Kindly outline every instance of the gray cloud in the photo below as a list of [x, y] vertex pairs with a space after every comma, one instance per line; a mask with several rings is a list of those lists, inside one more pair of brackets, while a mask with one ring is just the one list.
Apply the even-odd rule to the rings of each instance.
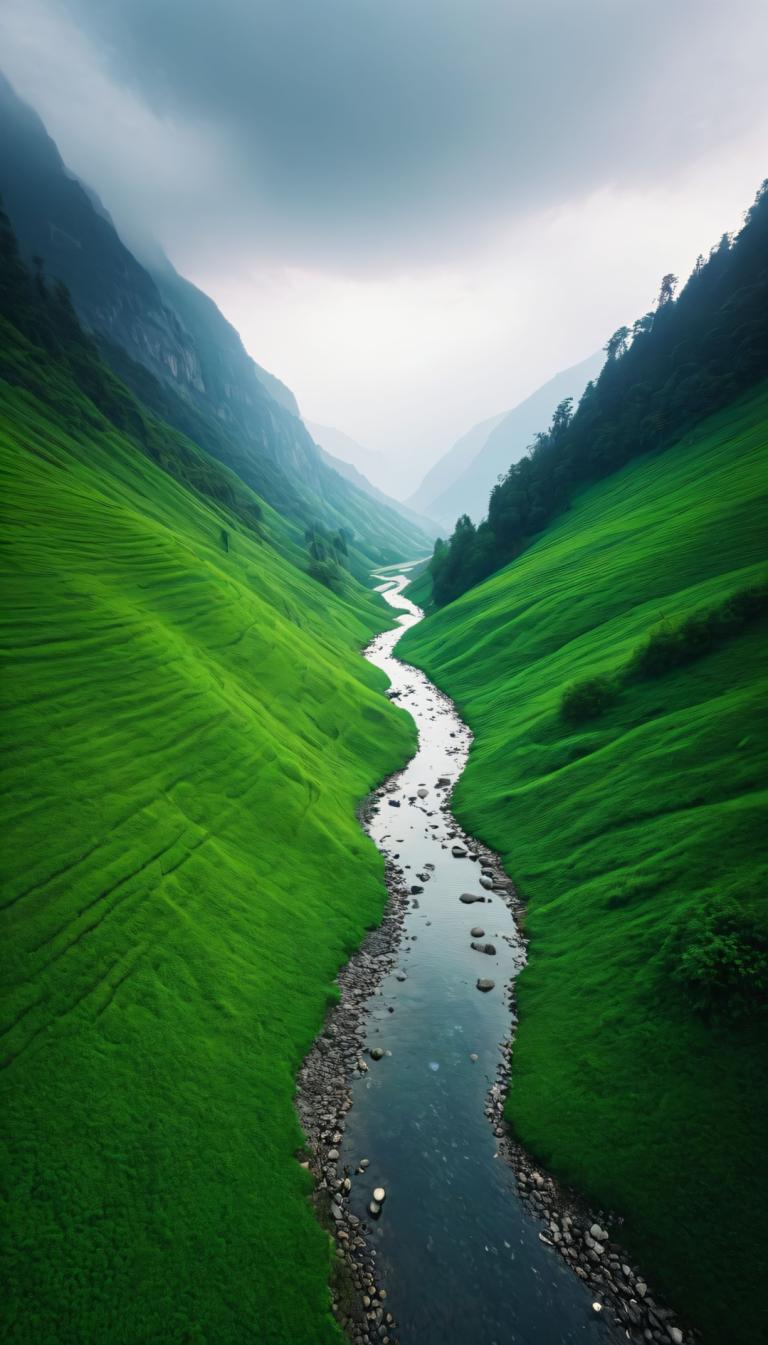
[[[511, 219], [607, 185], [618, 188], [668, 180], [693, 159], [748, 127], [764, 95], [764, 52], [758, 39], [765, 18], [762, 0], [644, 0], [343, 0], [78, 0], [60, 0], [60, 7], [95, 45], [116, 86], [132, 90], [160, 116], [204, 129], [224, 147], [214, 181], [207, 179], [202, 158], [200, 178], [184, 192], [177, 218], [163, 221], [172, 233], [190, 233], [200, 220], [237, 246], [256, 241], [261, 253], [301, 264], [390, 265], [454, 253]], [[142, 202], [142, 185], [133, 185], [150, 218], [153, 201]]]

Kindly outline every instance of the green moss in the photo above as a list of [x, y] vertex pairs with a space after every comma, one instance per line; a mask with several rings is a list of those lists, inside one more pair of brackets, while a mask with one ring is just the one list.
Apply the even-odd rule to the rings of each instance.
[[[612, 677], [665, 621], [676, 628], [699, 612], [726, 611], [731, 595], [763, 581], [767, 396], [765, 388], [701, 425], [697, 432], [662, 456], [636, 462], [588, 491], [515, 562], [405, 636], [400, 650], [454, 697], [477, 737], [455, 800], [461, 821], [501, 851], [528, 904], [530, 963], [519, 982], [520, 1017], [508, 1114], [523, 1141], [562, 1175], [626, 1216], [626, 1237], [659, 1287], [699, 1324], [708, 1342], [754, 1345], [764, 1321], [764, 1272], [758, 1246], [765, 1206], [764, 1125], [768, 1094], [765, 1014], [760, 1013], [765, 876], [765, 620], [759, 617], [707, 645], [706, 658], [670, 660], [660, 677], [631, 677], [597, 720], [573, 725], [559, 715], [563, 693], [570, 685]], [[714, 981], [709, 998], [737, 1002], [749, 980], [747, 1012], [710, 1013], [692, 1001], [692, 977]], [[702, 912], [736, 911], [727, 930]], [[699, 616], [686, 629], [698, 633]]]
[[172, 479], [96, 411], [38, 350], [22, 357], [57, 394], [42, 400], [19, 384], [0, 381], [0, 436], [4, 529], [3, 1057], [5, 1339], [30, 1345], [149, 1342], [318, 1345], [340, 1339], [328, 1307], [329, 1242], [310, 1208], [310, 1179], [293, 1158], [302, 1138], [293, 1110], [294, 1074], [322, 1020], [336, 969], [383, 909], [382, 859], [356, 823], [355, 802], [413, 750], [412, 722], [381, 695], [385, 681], [356, 651], [387, 620], [383, 606], [346, 577], [340, 598], [303, 573], [307, 555], [272, 511], [242, 486], [260, 519], [259, 529]]

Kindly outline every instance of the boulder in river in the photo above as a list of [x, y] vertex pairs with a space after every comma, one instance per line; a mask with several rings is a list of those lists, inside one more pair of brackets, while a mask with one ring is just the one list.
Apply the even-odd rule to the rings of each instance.
[[483, 937], [485, 933], [484, 929], [478, 926], [474, 926], [470, 931], [472, 938], [478, 939]]
[[460, 901], [465, 904], [473, 904], [479, 902], [484, 902], [484, 897], [477, 894], [467, 893], [462, 893], [459, 898]]
[[495, 981], [491, 979], [479, 978], [476, 983], [476, 988], [481, 992], [486, 993], [494, 989], [495, 985]]
[[452, 856], [458, 858], [465, 857], [467, 853], [466, 849], [462, 846], [457, 844], [452, 845]]
[[492, 956], [496, 956], [496, 947], [491, 943], [482, 943], [474, 941], [471, 944], [471, 948], [476, 951]]
[[384, 1056], [385, 1052], [384, 1052], [383, 1048], [377, 1046], [370, 1049], [369, 1053], [371, 1058], [376, 1061], [381, 1060]]
[[398, 808], [401, 806], [399, 800], [389, 799], [388, 802], [390, 806]]
[[417, 791], [418, 797], [422, 799], [428, 797], [429, 790], [424, 787], [420, 787]]
[[386, 1193], [385, 1189], [381, 1187], [377, 1187], [372, 1191], [373, 1200], [377, 1202], [379, 1205], [383, 1204], [386, 1197]]
[[416, 884], [412, 884], [410, 887], [410, 894], [415, 895], [422, 893], [424, 889], [422, 885]]
[[480, 885], [487, 889], [492, 889], [493, 885], [493, 879], [485, 876], [486, 875], [481, 875], [480, 880]]

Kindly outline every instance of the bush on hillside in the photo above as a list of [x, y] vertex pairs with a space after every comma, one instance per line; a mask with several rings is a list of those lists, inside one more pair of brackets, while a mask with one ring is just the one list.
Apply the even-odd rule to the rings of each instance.
[[593, 676], [570, 686], [564, 691], [561, 702], [561, 715], [569, 723], [577, 724], [597, 717], [616, 701], [618, 693], [615, 681], [607, 676]]
[[696, 1011], [711, 1019], [739, 1022], [763, 1010], [768, 1002], [768, 928], [753, 915], [732, 902], [713, 905], [695, 917], [681, 933], [674, 977], [683, 986], [688, 1001]]
[[753, 585], [737, 591], [717, 607], [696, 613], [677, 623], [666, 621], [654, 631], [630, 659], [625, 673], [630, 677], [657, 677], [674, 668], [696, 660], [739, 633], [750, 623], [768, 610], [768, 587], [764, 585]]

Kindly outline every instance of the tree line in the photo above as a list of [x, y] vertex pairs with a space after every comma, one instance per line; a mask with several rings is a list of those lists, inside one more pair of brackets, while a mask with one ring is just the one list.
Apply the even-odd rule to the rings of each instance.
[[491, 493], [487, 518], [476, 527], [466, 514], [459, 518], [449, 541], [438, 539], [430, 564], [435, 604], [442, 606], [514, 558], [569, 502], [576, 490], [615, 471], [636, 456], [667, 447], [701, 419], [724, 406], [768, 373], [768, 182], [766, 178], [736, 237], [725, 233], [706, 258], [700, 255], [682, 292], [676, 297], [677, 279], [671, 272], [663, 277], [655, 307], [628, 327], [621, 326], [605, 344], [606, 361], [598, 379], [588, 385], [575, 411], [570, 398], [558, 405], [548, 430], [538, 434], [524, 456], [501, 477]]

